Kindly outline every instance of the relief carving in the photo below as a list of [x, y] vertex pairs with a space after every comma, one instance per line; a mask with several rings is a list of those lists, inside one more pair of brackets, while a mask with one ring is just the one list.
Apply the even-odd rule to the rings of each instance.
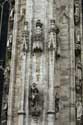
[[81, 76], [82, 66], [80, 61], [78, 61], [76, 65], [76, 93], [81, 95], [82, 93], [82, 87], [81, 89], [82, 85], [82, 81], [81, 78], [82, 80]]
[[50, 20], [50, 27], [49, 34], [48, 38], [49, 36], [48, 49], [51, 50], [55, 49], [56, 55], [56, 56], [60, 56], [60, 40], [58, 36], [59, 30], [55, 23], [55, 20]]
[[11, 33], [8, 35], [7, 46], [8, 59], [11, 59], [11, 55], [12, 47], [13, 35]]
[[77, 120], [80, 122], [82, 115], [82, 110], [83, 112], [82, 108], [83, 110], [82, 105], [82, 104], [79, 100], [76, 104], [77, 114]]
[[75, 25], [78, 25], [80, 21], [80, 8], [79, 1], [77, 1], [79, 0], [75, 1], [74, 10], [74, 17]]
[[43, 25], [40, 20], [37, 20], [36, 24], [36, 28], [32, 37], [32, 51], [35, 52], [42, 52], [44, 48], [44, 38], [43, 29]]
[[78, 80], [77, 78], [76, 83], [76, 93], [81, 95], [82, 93], [82, 87], [81, 89], [82, 84], [81, 80]]
[[79, 56], [81, 52], [81, 43], [80, 32], [78, 30], [76, 33], [76, 37], [75, 50], [76, 56]]
[[60, 99], [58, 93], [56, 93], [55, 98], [55, 113], [58, 113], [59, 111], [59, 103]]
[[36, 83], [33, 83], [30, 89], [29, 97], [29, 101], [30, 113], [33, 117], [39, 117], [41, 115], [42, 109], [42, 98], [38, 88], [37, 89]]
[[81, 80], [81, 78], [82, 66], [80, 60], [76, 65], [76, 78], [78, 78], [78, 80]]
[[2, 120], [2, 124], [4, 122], [5, 125], [7, 122], [7, 118], [8, 104], [8, 100], [9, 86], [9, 82], [10, 78], [9, 80], [10, 72], [10, 68], [11, 67], [7, 66], [4, 72], [4, 83], [3, 94], [2, 107], [2, 114], [1, 118]]
[[51, 20], [50, 23], [49, 38], [48, 49], [56, 49], [56, 33], [57, 29], [55, 24], [55, 20]]

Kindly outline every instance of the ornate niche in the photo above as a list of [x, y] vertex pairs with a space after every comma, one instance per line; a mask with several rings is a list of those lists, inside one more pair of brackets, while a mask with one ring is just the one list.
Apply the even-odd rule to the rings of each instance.
[[6, 66], [4, 73], [4, 82], [3, 93], [2, 106], [2, 113], [1, 118], [2, 124], [7, 124], [7, 118], [8, 104], [8, 100], [9, 88], [9, 84], [10, 78], [9, 80], [10, 72], [10, 67], [8, 66]]
[[51, 50], [55, 49], [56, 55], [56, 56], [60, 56], [60, 45], [59, 41], [60, 43], [59, 39], [60, 40], [58, 36], [59, 32], [58, 26], [57, 28], [54, 18], [53, 20], [50, 20], [50, 28], [48, 36], [49, 34], [48, 38], [49, 36], [48, 49]]
[[13, 36], [11, 32], [8, 36], [7, 47], [7, 53], [8, 59], [12, 59], [11, 58], [12, 46]]
[[59, 104], [60, 98], [58, 93], [56, 91], [55, 100], [55, 113], [58, 113], [59, 111]]
[[31, 87], [30, 86], [29, 99], [29, 110], [30, 108], [29, 112], [30, 110], [30, 114], [32, 117], [36, 117], [37, 118], [38, 116], [39, 118], [42, 112], [42, 110], [43, 106], [42, 108], [43, 104], [43, 100], [42, 95], [36, 85], [36, 83], [33, 83]]
[[79, 0], [75, 0], [74, 7], [74, 17], [75, 25], [78, 25], [80, 21], [80, 9]]
[[82, 87], [81, 89], [82, 85], [82, 77], [81, 79], [82, 66], [80, 62], [79, 61], [76, 65], [76, 92], [78, 95], [79, 93], [81, 97], [82, 91]]
[[55, 97], [55, 119], [58, 119], [58, 114], [60, 110], [60, 93], [59, 92], [60, 88], [61, 87], [57, 86], [55, 88], [55, 95], [54, 93]]
[[78, 123], [77, 121], [78, 125], [82, 125], [80, 123], [82, 122], [80, 121], [82, 116], [83, 106], [82, 108], [82, 104], [79, 100], [76, 104], [77, 114], [77, 119]]
[[76, 40], [74, 41], [76, 41], [75, 44], [75, 53], [77, 57], [81, 54], [81, 40], [80, 35], [80, 31], [77, 31], [75, 35]]
[[35, 52], [42, 52], [44, 48], [44, 38], [43, 29], [43, 25], [40, 20], [37, 20], [36, 25], [36, 27], [32, 37], [32, 51]]

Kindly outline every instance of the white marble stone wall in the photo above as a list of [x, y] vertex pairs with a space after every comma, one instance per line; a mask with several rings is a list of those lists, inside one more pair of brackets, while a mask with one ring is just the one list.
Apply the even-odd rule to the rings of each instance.
[[[48, 102], [49, 104], [48, 97], [48, 90], [50, 89], [52, 95], [53, 91], [50, 87], [49, 89], [48, 81], [49, 77], [48, 73], [50, 67], [50, 77], [51, 75], [49, 82], [55, 80], [55, 84], [54, 86], [56, 92], [56, 86], [59, 86], [60, 100], [60, 109], [59, 114], [57, 120], [55, 120], [55, 124], [58, 125], [75, 125], [75, 67], [74, 46], [74, 21], [73, 8], [73, 4], [74, 0], [68, 1], [70, 0], [55, 0], [56, 8], [57, 9], [53, 8], [56, 14], [56, 23], [58, 26], [60, 30], [61, 57], [60, 58], [56, 63], [55, 67], [52, 66], [55, 65], [51, 63], [50, 62], [48, 66], [49, 57], [49, 55], [51, 59], [51, 54], [50, 56], [47, 49], [48, 39], [48, 29], [49, 27], [48, 22], [48, 18], [51, 19], [51, 15], [53, 16], [48, 10], [49, 5], [48, 0], [27, 0], [25, 6], [23, 2], [20, 4], [20, 0], [17, 0], [16, 3], [15, 12], [16, 12], [13, 37], [13, 44], [12, 57], [11, 66], [10, 87], [9, 93], [8, 116], [8, 125], [22, 125], [20, 124], [24, 125], [47, 125], [47, 120]], [[37, 123], [33, 120], [29, 114], [29, 103], [28, 99], [29, 95], [29, 86], [34, 82], [36, 82], [38, 87], [41, 92], [43, 92], [44, 96], [43, 112], [42, 117]], [[21, 29], [21, 24], [24, 25], [23, 23], [19, 24], [18, 19], [19, 21], [20, 6], [22, 7], [26, 6], [26, 15], [24, 20], [28, 22], [29, 38], [29, 51], [27, 52], [26, 61], [25, 82], [24, 81], [25, 86], [22, 90], [22, 84], [23, 82], [21, 81], [22, 77], [21, 66], [22, 58], [20, 57], [21, 53], [22, 41], [19, 37], [22, 35], [21, 32], [24, 29]], [[40, 19], [44, 26], [44, 33], [45, 37], [44, 46], [44, 51], [40, 54], [33, 54], [31, 48], [31, 44], [32, 30], [33, 26], [32, 25], [32, 21], [36, 22], [37, 19]], [[26, 96], [24, 98], [24, 102], [22, 102], [25, 108], [25, 114], [24, 118], [20, 120], [25, 121], [23, 122], [18, 122], [19, 115], [18, 113], [20, 105], [18, 104], [22, 101], [19, 99], [23, 99], [21, 95], [22, 95]], [[54, 68], [55, 71], [56, 69], [55, 74], [51, 74]], [[52, 104], [52, 102], [51, 101], [50, 104], [50, 108]], [[22, 93], [23, 90], [26, 93]]]

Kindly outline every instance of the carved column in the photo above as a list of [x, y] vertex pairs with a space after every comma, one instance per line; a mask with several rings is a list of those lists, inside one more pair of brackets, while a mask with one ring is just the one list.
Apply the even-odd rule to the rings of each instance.
[[54, 125], [55, 123], [55, 100], [54, 91], [55, 77], [55, 65], [56, 59], [55, 61], [56, 53], [56, 37], [57, 29], [55, 24], [55, 20], [50, 20], [50, 24], [49, 39], [48, 47], [49, 61], [49, 67], [48, 65], [49, 69], [49, 78], [48, 76], [49, 80], [49, 88], [48, 93], [49, 97], [48, 108], [48, 113], [47, 111], [48, 117], [48, 125]]
[[31, 43], [32, 29], [32, 22], [33, 8], [33, 0], [26, 0], [26, 10], [25, 21], [28, 22], [28, 27], [29, 35], [28, 39], [29, 43], [28, 42], [29, 50], [27, 54], [27, 55], [26, 59], [27, 57], [26, 62], [26, 82], [25, 87], [26, 85], [25, 90], [26, 94], [25, 101], [25, 110], [26, 114], [25, 121], [25, 125], [29, 125], [30, 124], [29, 109], [29, 98], [28, 100], [29, 94], [29, 86], [30, 82], [31, 68], [32, 59], [31, 56]]
[[24, 125], [24, 117], [25, 113], [24, 108], [25, 101], [24, 100], [25, 96], [24, 98], [25, 92], [25, 81], [26, 67], [26, 57], [28, 49], [28, 42], [27, 44], [28, 40], [28, 30], [27, 23], [26, 21], [25, 25], [24, 29], [25, 27], [23, 34], [23, 41], [22, 54], [22, 61], [21, 65], [22, 63], [21, 68], [22, 75], [21, 78], [21, 89], [20, 87], [21, 91], [20, 100], [20, 105], [19, 103], [20, 108], [18, 112], [19, 117], [18, 121], [18, 125]]
[[14, 37], [13, 38], [12, 49], [13, 47], [12, 52], [11, 64], [10, 79], [10, 85], [9, 90], [8, 105], [8, 116], [7, 125], [12, 125], [13, 123], [12, 124], [13, 115], [12, 117], [13, 113], [13, 103], [14, 91], [15, 79], [16, 67], [15, 63], [16, 65], [16, 49], [17, 37], [18, 27], [19, 13], [19, 6], [20, 0], [17, 0], [15, 4], [15, 13], [16, 11], [14, 18], [14, 26], [13, 35]]

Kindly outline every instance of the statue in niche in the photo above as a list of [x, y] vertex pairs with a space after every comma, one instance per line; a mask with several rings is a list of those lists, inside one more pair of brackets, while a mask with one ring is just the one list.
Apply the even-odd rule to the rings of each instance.
[[28, 50], [28, 43], [25, 42], [23, 45], [23, 48], [24, 56]]
[[7, 123], [7, 118], [8, 104], [8, 100], [9, 86], [9, 78], [10, 72], [10, 68], [11, 67], [7, 66], [4, 72], [4, 82], [3, 93], [2, 106], [2, 122], [5, 121], [4, 125], [5, 124]]
[[59, 102], [60, 100], [59, 95], [56, 91], [55, 100], [55, 113], [58, 113], [59, 111]]
[[[39, 91], [36, 85], [36, 83], [33, 83], [30, 89], [29, 103], [30, 109], [30, 113], [32, 116], [36, 116], [36, 117], [40, 116], [42, 107], [42, 99]], [[41, 99], [40, 100], [40, 98], [41, 98]]]
[[54, 18], [53, 20], [50, 20], [50, 24], [49, 37], [48, 49], [53, 50], [51, 49], [55, 49], [56, 55], [56, 57], [60, 57], [60, 39], [58, 33], [59, 35], [59, 30], [57, 26], [56, 25]]
[[79, 1], [75, 1], [74, 9], [75, 8], [74, 14], [75, 24], [78, 25], [80, 21], [80, 10], [79, 5]]
[[7, 46], [8, 58], [11, 59], [11, 55], [12, 47], [13, 35], [11, 34], [9, 34], [7, 42]]
[[82, 85], [81, 82], [82, 84], [81, 80], [78, 80], [77, 78], [76, 83], [76, 93], [81, 95], [82, 93]]
[[57, 29], [55, 24], [55, 20], [50, 20], [50, 26], [49, 35], [49, 39], [48, 48], [51, 49], [55, 49], [56, 51], [56, 45], [57, 47], [56, 42], [56, 29]]
[[77, 28], [76, 30], [75, 37], [75, 52], [76, 56], [79, 56], [81, 52], [81, 39], [80, 32]]
[[80, 44], [81, 39], [80, 36], [80, 31], [77, 31], [76, 34], [76, 44]]
[[14, 8], [12, 8], [10, 12], [10, 19], [11, 21], [14, 17]]
[[81, 78], [82, 66], [80, 61], [79, 59], [76, 65], [76, 75], [79, 81], [80, 79], [81, 81]]
[[33, 107], [37, 105], [39, 98], [39, 90], [37, 88], [35, 83], [34, 82], [31, 88], [31, 101], [32, 103], [31, 104]]
[[32, 49], [34, 52], [38, 52], [41, 51], [39, 52], [43, 51], [43, 46], [44, 38], [43, 29], [43, 25], [40, 20], [37, 20], [36, 24], [36, 28], [34, 33], [32, 37], [32, 43], [33, 41]]
[[56, 41], [57, 39], [57, 47], [56, 58], [59, 58], [61, 54], [61, 52], [60, 48], [61, 50], [60, 45], [60, 37], [58, 35]]
[[81, 46], [78, 42], [78, 44], [75, 44], [75, 52], [76, 56], [79, 56], [81, 53]]
[[79, 100], [76, 104], [77, 112], [77, 117], [78, 123], [81, 119], [82, 113], [83, 107], [82, 109], [82, 104]]

